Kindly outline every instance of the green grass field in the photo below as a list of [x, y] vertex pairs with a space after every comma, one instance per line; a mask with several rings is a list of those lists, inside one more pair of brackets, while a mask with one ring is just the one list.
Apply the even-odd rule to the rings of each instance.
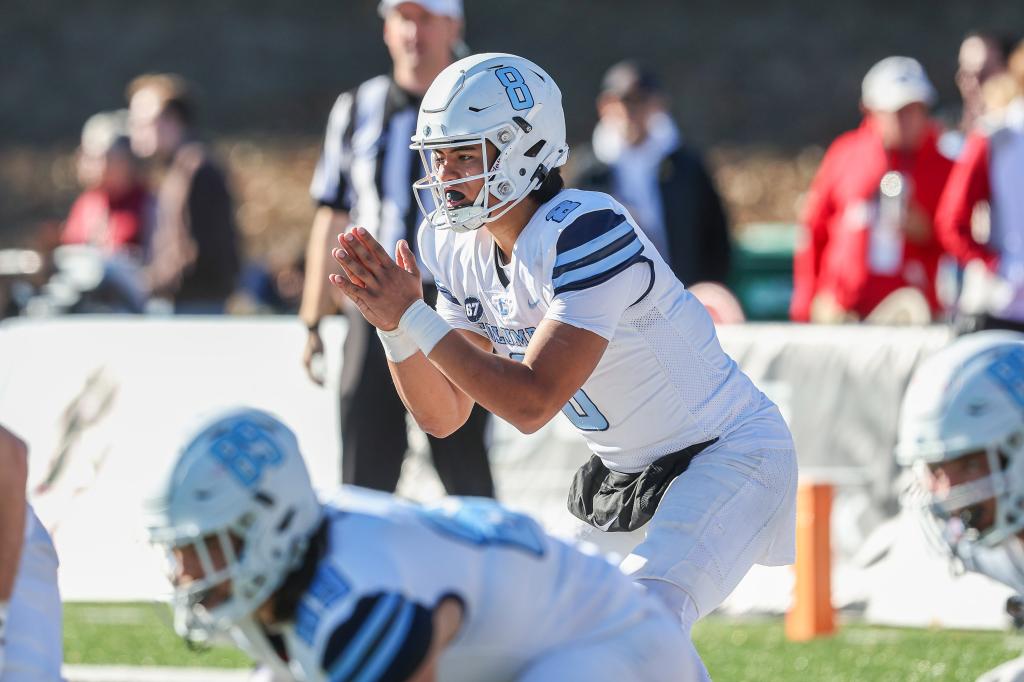
[[[791, 643], [785, 639], [781, 619], [739, 620], [714, 616], [699, 623], [694, 634], [696, 645], [716, 682], [811, 680], [818, 682], [873, 682], [974, 681], [979, 674], [1024, 652], [1024, 635], [996, 632], [976, 632], [883, 628], [857, 624], [844, 624], [837, 635], [808, 643]], [[194, 652], [172, 633], [169, 613], [164, 606], [141, 604], [107, 604], [65, 603], [65, 661], [76, 664], [248, 667], [248, 658], [230, 648], [218, 648]]]

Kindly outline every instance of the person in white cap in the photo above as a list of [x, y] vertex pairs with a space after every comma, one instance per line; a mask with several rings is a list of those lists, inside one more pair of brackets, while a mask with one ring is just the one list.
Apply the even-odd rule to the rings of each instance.
[[[462, 49], [462, 0], [382, 0], [377, 8], [383, 20], [383, 39], [394, 64], [391, 73], [372, 78], [337, 98], [329, 118], [322, 152], [311, 186], [311, 196], [318, 205], [307, 250], [307, 275], [299, 316], [309, 331], [303, 361], [313, 381], [324, 381], [318, 367], [324, 350], [318, 326], [322, 317], [340, 305], [328, 296], [327, 273], [337, 270], [330, 258], [329, 248], [338, 234], [354, 223], [363, 226], [391, 250], [400, 239], [412, 241], [419, 215], [411, 184], [423, 174], [417, 156], [407, 145], [414, 131], [419, 101], [433, 80]], [[391, 382], [386, 359], [369, 326], [353, 308], [341, 306], [348, 317], [340, 390], [342, 482], [389, 492], [396, 490], [407, 448], [406, 411]], [[446, 439], [429, 438], [430, 451], [440, 478], [448, 494], [488, 496], [494, 495], [485, 442], [486, 412], [478, 409], [465, 427]], [[432, 280], [424, 282], [428, 300], [437, 298]]]
[[803, 236], [794, 261], [794, 291], [790, 310], [793, 321], [836, 322], [875, 319], [888, 308], [887, 321], [926, 321], [941, 311], [935, 285], [939, 259], [942, 252], [933, 233], [933, 220], [938, 199], [952, 164], [937, 149], [938, 127], [929, 117], [929, 108], [936, 100], [936, 93], [921, 64], [910, 57], [893, 56], [876, 63], [863, 79], [861, 105], [864, 118], [860, 127], [837, 138], [827, 151], [808, 193], [802, 218]]

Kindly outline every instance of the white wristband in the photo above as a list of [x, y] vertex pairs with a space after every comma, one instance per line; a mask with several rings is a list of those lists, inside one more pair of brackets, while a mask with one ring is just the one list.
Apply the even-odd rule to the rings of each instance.
[[381, 341], [387, 358], [392, 362], [399, 363], [407, 359], [419, 351], [419, 347], [414, 340], [399, 327], [391, 331], [377, 330], [377, 334]]
[[421, 299], [413, 303], [405, 312], [400, 319], [398, 328], [411, 338], [425, 355], [429, 355], [435, 346], [453, 328]]
[[0, 601], [0, 643], [4, 642], [4, 638], [8, 613], [9, 605], [8, 601]]

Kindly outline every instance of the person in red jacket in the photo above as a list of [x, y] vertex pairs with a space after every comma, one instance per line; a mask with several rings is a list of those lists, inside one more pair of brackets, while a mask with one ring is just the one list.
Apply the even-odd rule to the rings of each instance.
[[888, 321], [926, 321], [940, 311], [935, 284], [941, 248], [934, 237], [932, 223], [938, 199], [952, 164], [937, 150], [938, 126], [929, 118], [928, 107], [935, 101], [935, 90], [919, 62], [907, 57], [888, 57], [872, 67], [863, 80], [861, 106], [865, 116], [860, 127], [838, 137], [829, 148], [810, 188], [802, 218], [803, 234], [794, 260], [794, 290], [790, 311], [793, 321], [838, 322], [880, 317], [878, 306], [887, 299], [886, 309], [899, 299], [899, 313], [885, 315]]
[[138, 159], [133, 154], [128, 136], [126, 111], [100, 112], [89, 118], [83, 128], [77, 167], [79, 181], [85, 190], [74, 202], [67, 218], [61, 238], [62, 243], [92, 245], [109, 255], [123, 253], [139, 263], [143, 260], [154, 217], [154, 200], [144, 182]]
[[1006, 76], [1017, 95], [1003, 107], [991, 107], [967, 139], [963, 152], [952, 172], [941, 199], [936, 219], [937, 234], [946, 249], [965, 267], [963, 287], [959, 302], [962, 326], [967, 331], [991, 328], [1006, 328], [1024, 331], [1024, 194], [1021, 190], [1024, 185], [1024, 42], [1011, 56], [1011, 75]]

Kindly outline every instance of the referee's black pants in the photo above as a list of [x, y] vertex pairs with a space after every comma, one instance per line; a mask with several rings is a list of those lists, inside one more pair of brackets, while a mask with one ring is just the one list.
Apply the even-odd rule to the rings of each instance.
[[[391, 493], [396, 489], [407, 447], [406, 410], [392, 381], [383, 348], [374, 329], [358, 312], [347, 314], [349, 327], [344, 346], [341, 391], [342, 482]], [[465, 425], [447, 438], [428, 437], [433, 463], [448, 494], [493, 497], [494, 490], [485, 441], [487, 412], [477, 404]], [[436, 300], [436, 288], [425, 286], [425, 298], [432, 306]]]

